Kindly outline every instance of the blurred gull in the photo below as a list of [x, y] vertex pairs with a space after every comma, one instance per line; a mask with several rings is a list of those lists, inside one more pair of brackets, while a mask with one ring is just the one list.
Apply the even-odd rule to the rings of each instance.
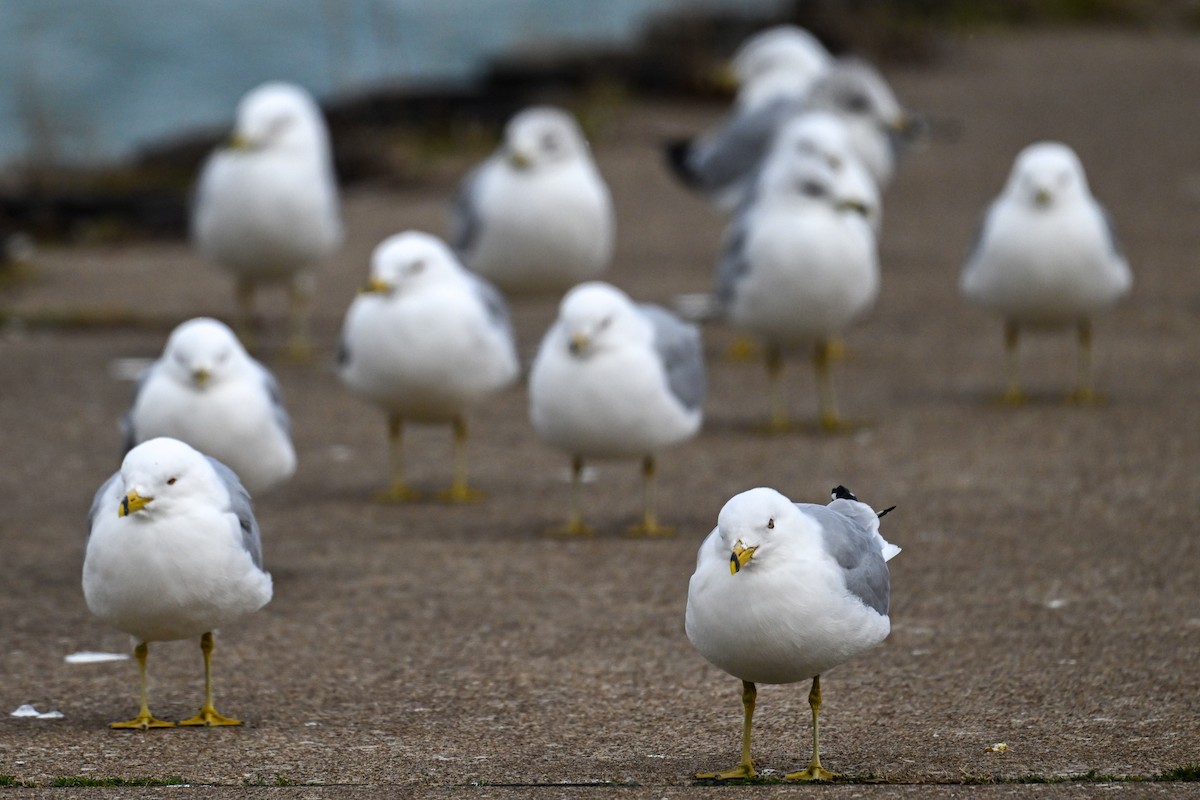
[[292, 477], [296, 468], [296, 457], [290, 436], [290, 424], [276, 380], [264, 366], [247, 354], [230, 328], [213, 318], [196, 318], [180, 324], [170, 335], [162, 356], [141, 375], [131, 408], [122, 420], [125, 453], [141, 442], [164, 436], [182, 440], [233, 469], [247, 489], [256, 495], [278, 486]]
[[204, 166], [197, 189], [192, 222], [192, 237], [201, 254], [233, 274], [244, 322], [248, 326], [254, 312], [254, 292], [261, 283], [286, 282], [290, 288], [291, 332], [288, 349], [294, 357], [306, 357], [311, 351], [308, 330], [309, 307], [314, 286], [313, 267], [336, 251], [343, 237], [328, 135], [319, 108], [305, 90], [295, 85], [275, 82], [260, 85], [239, 102], [235, 131], [229, 145], [216, 151]]
[[83, 590], [89, 609], [106, 622], [134, 637], [141, 679], [139, 715], [130, 721], [112, 723], [112, 728], [133, 729], [172, 727], [177, 723], [156, 719], [148, 709], [146, 662], [149, 642], [200, 637], [205, 669], [205, 701], [199, 713], [178, 725], [237, 726], [241, 721], [220, 715], [213, 706], [211, 659], [214, 629], [234, 622], [264, 606], [272, 597], [272, 579], [262, 568], [260, 535], [247, 493], [231, 470], [176, 439], [157, 438], [139, 445], [127, 454], [120, 468], [96, 493], [89, 516], [90, 533], [83, 570]]
[[812, 349], [819, 399], [821, 428], [834, 431], [846, 426], [838, 412], [830, 375], [830, 342], [871, 308], [879, 289], [879, 270], [875, 238], [860, 206], [839, 201], [835, 194], [836, 178], [824, 160], [798, 152], [773, 164], [759, 179], [754, 202], [744, 209], [727, 230], [717, 271], [717, 299], [733, 326], [764, 341], [773, 401], [769, 429], [778, 433], [791, 428], [780, 379], [785, 350], [803, 347]]
[[1020, 329], [1076, 327], [1080, 353], [1073, 401], [1084, 403], [1096, 401], [1091, 362], [1091, 317], [1113, 306], [1131, 288], [1132, 276], [1104, 208], [1091, 196], [1081, 163], [1072, 149], [1058, 142], [1041, 142], [1028, 146], [1017, 157], [1005, 189], [989, 208], [963, 272], [959, 288], [968, 299], [1004, 317], [1008, 365], [1008, 387], [1003, 399], [1016, 405], [1024, 401], [1019, 376], [1018, 347]]
[[716, 527], [701, 545], [688, 593], [685, 627], [689, 640], [706, 659], [743, 682], [744, 726], [740, 764], [730, 770], [698, 774], [696, 778], [720, 780], [753, 777], [756, 773], [751, 755], [751, 727], [758, 683], [789, 683], [811, 679], [812, 757], [808, 768], [784, 776], [786, 780], [826, 780], [837, 775], [822, 768], [819, 756], [818, 720], [821, 701], [820, 675], [875, 646], [888, 636], [890, 581], [886, 562], [901, 551], [879, 534], [879, 518], [892, 509], [877, 513], [842, 486], [836, 487], [829, 505], [795, 504], [774, 489], [757, 488], [736, 495], [723, 506]]
[[370, 282], [346, 312], [338, 356], [339, 377], [352, 390], [386, 411], [392, 459], [393, 484], [381, 499], [402, 501], [416, 499], [420, 495], [405, 484], [401, 435], [405, 421], [453, 424], [455, 441], [455, 474], [451, 487], [439, 497], [450, 502], [470, 502], [482, 496], [467, 485], [466, 446], [466, 411], [515, 382], [520, 367], [504, 300], [490, 284], [463, 268], [446, 244], [433, 235], [412, 231], [392, 236], [377, 246], [372, 256]]
[[766, 105], [780, 98], [804, 98], [813, 83], [833, 61], [827, 49], [808, 31], [798, 26], [785, 24], [772, 27], [758, 33], [743, 42], [731, 59], [728, 67], [737, 90], [735, 104], [740, 112], [748, 112]]
[[834, 62], [817, 77], [803, 95], [780, 95], [744, 110], [739, 106], [714, 129], [700, 136], [668, 144], [668, 163], [685, 184], [710, 197], [719, 208], [728, 211], [740, 205], [777, 133], [785, 123], [807, 111], [822, 110], [836, 115], [846, 126], [850, 146], [881, 191], [888, 185], [894, 172], [897, 155], [914, 129], [913, 122], [881, 75], [872, 66], [858, 59], [844, 58]]
[[566, 528], [556, 533], [583, 535], [591, 533], [581, 520], [580, 487], [585, 458], [643, 458], [644, 519], [630, 531], [631, 535], [667, 535], [673, 531], [657, 521], [654, 492], [656, 453], [695, 435], [701, 424], [705, 377], [699, 330], [656, 305], [638, 305], [614, 286], [593, 281], [576, 287], [563, 298], [558, 317], [545, 336], [531, 370], [529, 385], [531, 419], [536, 432], [547, 442], [568, 452], [572, 459], [572, 507]]
[[453, 201], [451, 242], [465, 265], [509, 293], [561, 292], [579, 282], [599, 276], [608, 266], [612, 256], [615, 222], [609, 190], [595, 167], [583, 134], [570, 114], [553, 107], [533, 107], [518, 113], [506, 126], [503, 142], [499, 149], [463, 180]]

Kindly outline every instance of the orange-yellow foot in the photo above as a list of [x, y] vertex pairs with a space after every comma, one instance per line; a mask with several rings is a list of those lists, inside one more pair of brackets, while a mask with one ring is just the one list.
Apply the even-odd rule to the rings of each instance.
[[402, 503], [417, 502], [422, 499], [421, 493], [402, 483], [397, 483], [385, 490], [374, 494], [373, 499], [378, 502], [389, 503]]
[[212, 706], [206, 706], [201, 708], [198, 714], [193, 717], [179, 722], [178, 726], [239, 726], [243, 724], [241, 720], [226, 717], [220, 714]]
[[648, 521], [645, 520], [627, 529], [627, 536], [634, 538], [668, 538], [674, 536], [676, 532], [675, 528], [663, 525], [655, 521]]
[[312, 343], [306, 338], [301, 337], [290, 339], [283, 350], [282, 356], [285, 361], [296, 364], [306, 364], [314, 361], [315, 352]]
[[463, 484], [454, 484], [435, 495], [435, 499], [440, 502], [452, 504], [473, 504], [481, 502], [486, 498], [486, 493]]
[[757, 343], [752, 339], [743, 336], [739, 336], [730, 344], [726, 352], [726, 356], [729, 361], [738, 362], [750, 362], [758, 360], [761, 356], [761, 350]]
[[1096, 406], [1103, 405], [1107, 399], [1104, 394], [1093, 389], [1078, 389], [1066, 395], [1066, 402], [1071, 405], [1086, 406]]
[[865, 422], [847, 419], [834, 414], [822, 414], [819, 421], [819, 427], [821, 432], [826, 433], [850, 433], [860, 430], [866, 426]]
[[145, 730], [161, 728], [171, 728], [176, 726], [175, 722], [161, 720], [154, 717], [147, 711], [143, 711], [135, 718], [131, 720], [122, 722], [114, 722], [110, 724], [110, 728], [122, 730]]
[[694, 776], [700, 780], [721, 780], [744, 779], [753, 778], [757, 774], [752, 763], [742, 763], [730, 769], [722, 771], [707, 773], [698, 773]]
[[574, 538], [589, 537], [594, 535], [594, 530], [586, 525], [580, 520], [576, 519], [572, 519], [563, 527], [550, 529], [545, 532], [545, 536], [556, 538]]
[[840, 774], [823, 769], [820, 765], [811, 765], [804, 770], [784, 775], [784, 780], [789, 781], [807, 782], [818, 781], [829, 781], [836, 777], [840, 777]]
[[1019, 407], [1027, 404], [1028, 399], [1024, 392], [1018, 388], [1009, 388], [996, 400], [999, 404], [1012, 407]]

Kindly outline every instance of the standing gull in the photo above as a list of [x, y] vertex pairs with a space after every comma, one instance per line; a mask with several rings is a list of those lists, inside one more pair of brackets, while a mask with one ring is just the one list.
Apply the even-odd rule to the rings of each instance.
[[689, 586], [685, 624], [687, 636], [700, 653], [713, 664], [743, 681], [744, 720], [741, 761], [734, 769], [696, 775], [702, 779], [749, 778], [756, 774], [751, 754], [751, 730], [757, 683], [789, 683], [811, 679], [812, 757], [807, 769], [784, 776], [788, 780], [826, 780], [837, 775], [822, 768], [819, 756], [820, 675], [877, 645], [888, 635], [890, 581], [886, 562], [901, 551], [879, 534], [879, 518], [891, 508], [877, 514], [844, 487], [837, 486], [829, 505], [795, 504], [774, 489], [757, 488], [736, 495], [721, 508], [717, 526], [701, 545]]
[[587, 141], [572, 116], [558, 108], [540, 106], [523, 110], [508, 122], [501, 147], [462, 181], [453, 203], [451, 242], [465, 265], [509, 293], [558, 293], [584, 280], [595, 278], [607, 269], [612, 256], [615, 224], [610, 194], [591, 157]]
[[161, 357], [141, 375], [132, 405], [122, 423], [125, 453], [141, 442], [163, 436], [179, 439], [232, 468], [249, 491], [256, 495], [289, 480], [296, 470], [296, 456], [290, 437], [290, 424], [276, 380], [266, 368], [247, 354], [229, 327], [213, 318], [195, 318], [179, 325], [171, 334]]
[[777, 162], [759, 178], [754, 202], [742, 211], [727, 231], [717, 271], [717, 300], [732, 325], [764, 341], [771, 389], [770, 431], [783, 432], [791, 428], [780, 376], [787, 349], [811, 348], [818, 390], [820, 427], [828, 431], [847, 427], [838, 411], [830, 373], [830, 342], [871, 308], [879, 289], [879, 268], [874, 235], [860, 205], [838, 200], [835, 191], [836, 179], [824, 160], [799, 152]]
[[455, 444], [455, 474], [450, 488], [438, 497], [449, 502], [471, 502], [483, 496], [467, 486], [466, 411], [514, 382], [520, 369], [504, 300], [490, 284], [464, 269], [444, 242], [429, 234], [412, 231], [392, 236], [377, 246], [372, 256], [370, 282], [353, 302], [345, 316], [338, 355], [338, 374], [350, 389], [382, 408], [387, 415], [394, 482], [381, 499], [403, 501], [418, 499], [419, 494], [405, 483], [401, 432], [405, 421], [453, 424]]
[[254, 314], [254, 293], [260, 284], [284, 282], [290, 287], [291, 328], [288, 352], [295, 357], [306, 357], [311, 351], [308, 321], [316, 264], [332, 255], [341, 242], [342, 230], [328, 135], [319, 109], [307, 92], [295, 85], [271, 82], [252, 90], [239, 103], [234, 134], [227, 146], [216, 151], [205, 164], [199, 180], [192, 220], [192, 237], [201, 254], [233, 274], [246, 328]]
[[1080, 160], [1071, 148], [1058, 142], [1041, 142], [1028, 146], [1017, 157], [1005, 189], [989, 208], [961, 278], [960, 289], [968, 299], [1004, 317], [1009, 381], [1003, 400], [1014, 405], [1025, 402], [1019, 375], [1018, 349], [1020, 329], [1076, 327], [1079, 349], [1076, 390], [1069, 397], [1080, 404], [1098, 400], [1093, 381], [1091, 351], [1093, 316], [1112, 307], [1131, 288], [1132, 276], [1104, 208], [1091, 195]]
[[272, 598], [272, 577], [263, 571], [260, 536], [247, 493], [231, 470], [176, 439], [157, 437], [128, 452], [120, 468], [96, 493], [89, 516], [90, 533], [83, 570], [82, 586], [89, 610], [106, 622], [134, 637], [140, 674], [140, 712], [134, 719], [110, 725], [121, 730], [172, 727], [177, 723], [156, 719], [148, 709], [146, 666], [149, 642], [200, 637], [205, 669], [205, 699], [198, 715], [177, 724], [215, 726], [240, 725], [241, 721], [220, 715], [213, 706], [212, 675], [213, 629], [234, 622], [264, 606]]
[[572, 507], [566, 528], [555, 532], [580, 536], [591, 532], [582, 522], [580, 484], [585, 458], [643, 458], [644, 510], [642, 522], [630, 530], [631, 535], [669, 535], [672, 531], [657, 521], [654, 491], [656, 455], [660, 450], [687, 440], [699, 430], [706, 382], [699, 331], [658, 306], [634, 304], [628, 296], [608, 283], [590, 282], [576, 287], [563, 298], [557, 319], [545, 336], [531, 370], [529, 385], [531, 420], [536, 431], [546, 442], [567, 451], [572, 457]]

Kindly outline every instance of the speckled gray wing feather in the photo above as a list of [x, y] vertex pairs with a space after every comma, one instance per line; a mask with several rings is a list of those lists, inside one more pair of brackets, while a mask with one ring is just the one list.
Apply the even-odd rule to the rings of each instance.
[[738, 284], [750, 271], [751, 266], [745, 252], [751, 209], [745, 208], [735, 217], [725, 234], [715, 276], [715, 292], [718, 305], [722, 312], [727, 312], [734, 301]]
[[252, 508], [250, 496], [233, 470], [211, 456], [205, 456], [227, 489], [231, 499], [230, 510], [237, 516], [242, 532], [243, 545], [250, 554], [256, 567], [262, 568], [262, 552], [260, 532]]
[[479, 238], [482, 224], [477, 207], [477, 187], [483, 166], [481, 165], [466, 175], [456, 188], [451, 198], [449, 242], [453, 250], [461, 256], [472, 251]]
[[866, 605], [882, 615], [888, 614], [890, 591], [890, 579], [888, 569], [872, 531], [859, 519], [855, 519], [828, 507], [812, 504], [795, 504], [802, 512], [817, 520], [822, 529], [822, 540], [825, 548], [842, 569], [847, 589]]
[[272, 407], [272, 413], [276, 423], [286, 435], [290, 436], [290, 418], [283, 403], [282, 392], [276, 379], [271, 372], [264, 367], [258, 365], [263, 382], [264, 388], [268, 394]]
[[670, 390], [685, 408], [694, 411], [703, 405], [706, 385], [702, 343], [698, 329], [693, 325], [683, 322], [664, 308], [651, 304], [638, 305], [639, 310], [652, 324], [654, 331], [654, 344], [655, 350], [663, 365]]
[[751, 178], [766, 153], [775, 134], [785, 121], [798, 114], [804, 109], [804, 101], [794, 98], [781, 98], [752, 111], [733, 116], [719, 129], [694, 141], [687, 156], [687, 164], [695, 184], [705, 192], [716, 192]]

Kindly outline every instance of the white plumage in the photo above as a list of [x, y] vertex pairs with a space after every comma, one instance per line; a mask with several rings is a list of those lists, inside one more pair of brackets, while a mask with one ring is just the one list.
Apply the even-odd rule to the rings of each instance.
[[781, 98], [803, 98], [816, 79], [829, 67], [833, 60], [827, 49], [808, 30], [792, 25], [778, 25], [759, 32], [742, 43], [730, 61], [730, 68], [737, 86], [735, 104], [741, 113], [762, 107]]
[[292, 299], [292, 347], [300, 351], [307, 349], [307, 308], [313, 289], [313, 267], [334, 253], [343, 237], [328, 135], [319, 108], [304, 89], [290, 84], [271, 82], [253, 89], [239, 103], [235, 130], [230, 145], [216, 151], [205, 164], [198, 183], [192, 222], [192, 237], [200, 253], [234, 275], [244, 315], [253, 314], [253, 293], [261, 283], [288, 282]]
[[560, 109], [539, 106], [524, 110], [508, 121], [502, 145], [464, 180], [454, 200], [451, 241], [465, 265], [507, 292], [533, 293], [558, 292], [603, 273], [611, 261], [616, 227], [610, 194], [590, 155], [588, 144], [574, 118]]
[[245, 352], [235, 335], [225, 324], [211, 318], [195, 318], [179, 325], [171, 334], [162, 355], [140, 378], [134, 401], [123, 422], [126, 452], [139, 443], [162, 436], [178, 438], [233, 469], [243, 484], [255, 495], [275, 487], [291, 478], [296, 468], [296, 456], [290, 437], [290, 426], [277, 382], [268, 370]]
[[788, 776], [795, 779], [821, 779], [832, 775], [820, 768], [817, 738], [820, 686], [816, 679], [823, 673], [880, 643], [890, 631], [888, 612], [890, 584], [886, 561], [900, 551], [880, 536], [878, 515], [841, 486], [830, 505], [795, 504], [774, 489], [756, 488], [735, 496], [721, 509], [717, 526], [699, 548], [696, 569], [689, 584], [685, 626], [690, 641], [706, 659], [745, 683], [746, 721], [742, 763], [732, 771], [701, 776], [712, 778], [744, 777], [755, 774], [749, 754], [749, 729], [756, 683], [787, 683], [815, 679], [812, 696], [814, 735], [813, 758], [808, 770]]
[[966, 298], [1001, 316], [1006, 322], [1010, 364], [1008, 399], [1016, 401], [1022, 398], [1015, 361], [1019, 328], [1077, 328], [1082, 352], [1077, 397], [1086, 400], [1093, 396], [1090, 369], [1091, 317], [1112, 307], [1131, 288], [1132, 276], [1103, 207], [1091, 195], [1079, 157], [1066, 144], [1041, 141], [1025, 148], [1017, 157], [1004, 190], [987, 211], [975, 246], [962, 273], [960, 287]]
[[262, 569], [261, 541], [248, 496], [232, 471], [179, 440], [158, 437], [135, 447], [125, 456], [121, 468], [97, 492], [89, 515], [90, 532], [83, 570], [83, 590], [89, 609], [104, 621], [134, 637], [142, 678], [142, 709], [138, 717], [128, 723], [114, 723], [114, 727], [158, 727], [171, 725], [151, 717], [147, 708], [145, 670], [149, 642], [201, 637], [206, 669], [206, 700], [199, 716], [180, 724], [238, 724], [217, 714], [212, 706], [210, 655], [213, 629], [236, 621], [264, 606], [272, 597], [272, 578]]
[[785, 429], [790, 425], [778, 382], [784, 352], [797, 348], [813, 348], [820, 399], [821, 425], [832, 430], [841, 425], [828, 374], [828, 343], [869, 311], [878, 295], [880, 277], [875, 238], [860, 206], [837, 199], [835, 177], [824, 160], [799, 151], [777, 161], [760, 176], [753, 202], [735, 219], [726, 233], [722, 255], [717, 272], [717, 298], [731, 324], [761, 339], [765, 343], [773, 393], [772, 428]]
[[531, 420], [537, 433], [547, 442], [570, 453], [573, 459], [577, 499], [567, 531], [584, 533], [578, 506], [578, 481], [584, 458], [643, 458], [648, 493], [642, 534], [659, 531], [650, 499], [655, 453], [693, 437], [701, 425], [704, 388], [704, 371], [699, 331], [658, 306], [636, 305], [627, 295], [607, 283], [591, 282], [576, 287], [563, 298], [557, 319], [544, 337], [531, 370], [529, 382]]
[[438, 237], [412, 231], [394, 235], [378, 245], [372, 256], [370, 283], [351, 305], [344, 320], [337, 366], [342, 380], [350, 389], [386, 411], [392, 436], [395, 499], [407, 499], [411, 492], [404, 486], [399, 438], [402, 422], [454, 423], [459, 450], [458, 472], [451, 492], [463, 495], [447, 499], [469, 499], [465, 481], [465, 414], [473, 407], [515, 382], [520, 367], [504, 300], [490, 284], [463, 268], [449, 248]]

